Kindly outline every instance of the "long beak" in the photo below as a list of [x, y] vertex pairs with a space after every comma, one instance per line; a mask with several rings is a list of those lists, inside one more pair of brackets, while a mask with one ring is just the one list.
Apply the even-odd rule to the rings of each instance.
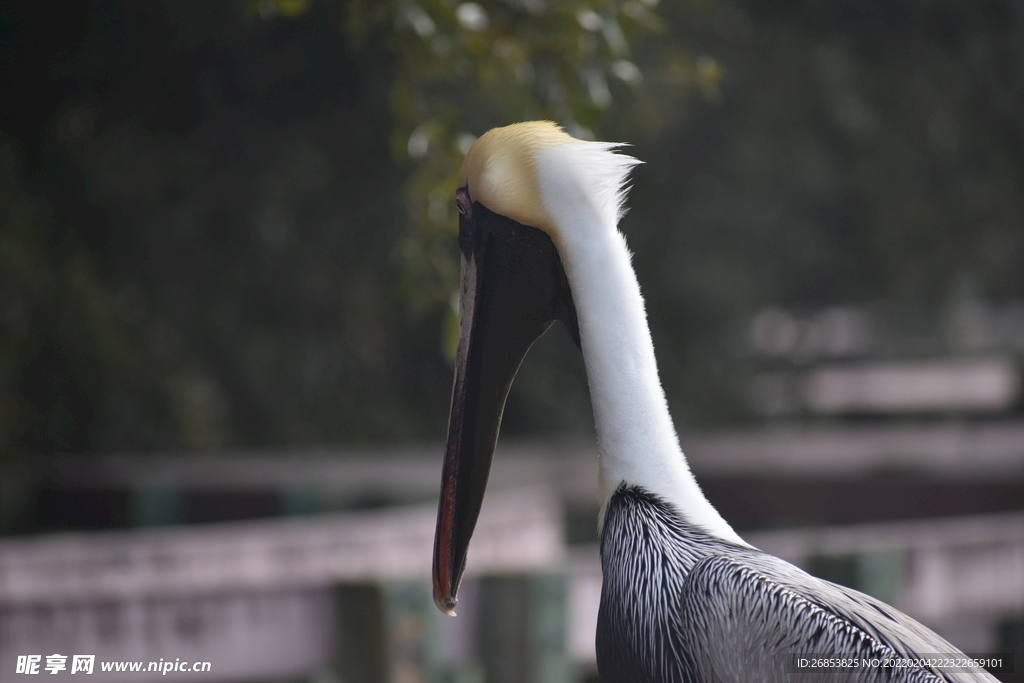
[[575, 309], [558, 252], [547, 234], [489, 211], [477, 202], [460, 218], [461, 278], [460, 324], [453, 393], [435, 539], [433, 570], [433, 596], [438, 609], [453, 616], [471, 537], [479, 515], [506, 400], [512, 381], [530, 346], [558, 319], [565, 321], [578, 346], [579, 338]]

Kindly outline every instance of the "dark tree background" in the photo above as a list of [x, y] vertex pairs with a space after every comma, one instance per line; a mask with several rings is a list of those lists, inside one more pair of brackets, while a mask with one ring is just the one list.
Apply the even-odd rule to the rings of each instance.
[[[764, 305], [806, 308], [889, 300], [936, 311], [964, 286], [992, 302], [1024, 298], [1024, 12], [1014, 2], [779, 2], [486, 2], [170, 2], [82, 2], [59, 9], [32, 3], [5, 3], [0, 10], [0, 449], [7, 460], [54, 452], [129, 451], [434, 439], [443, 436], [451, 372], [448, 362], [455, 270], [451, 192], [462, 149], [487, 128], [526, 118], [554, 118], [576, 134], [631, 141], [641, 160], [624, 228], [634, 249], [667, 388], [677, 419], [696, 426], [753, 419], [739, 389], [749, 368], [741, 340], [745, 324]], [[561, 332], [544, 339], [525, 365], [510, 402], [506, 425], [514, 433], [587, 432], [590, 419], [581, 364]]]

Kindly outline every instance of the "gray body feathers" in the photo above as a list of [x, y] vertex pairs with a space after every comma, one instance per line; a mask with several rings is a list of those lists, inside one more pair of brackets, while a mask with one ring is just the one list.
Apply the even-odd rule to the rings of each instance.
[[597, 636], [598, 664], [603, 683], [711, 683], [849, 681], [859, 683], [892, 682], [997, 681], [982, 669], [967, 674], [926, 668], [875, 668], [853, 673], [795, 675], [787, 670], [787, 654], [869, 658], [912, 657], [916, 654], [957, 654], [958, 650], [942, 638], [888, 605], [851, 589], [820, 580], [771, 555], [713, 537], [683, 520], [674, 508], [639, 488], [622, 487], [614, 494], [606, 513], [601, 546], [604, 577]]

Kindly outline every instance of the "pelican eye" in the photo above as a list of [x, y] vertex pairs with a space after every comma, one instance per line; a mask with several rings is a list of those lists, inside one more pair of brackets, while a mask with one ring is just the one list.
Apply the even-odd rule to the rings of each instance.
[[460, 216], [469, 217], [471, 213], [472, 206], [472, 202], [467, 188], [464, 187], [457, 190], [455, 197], [458, 213], [459, 211]]

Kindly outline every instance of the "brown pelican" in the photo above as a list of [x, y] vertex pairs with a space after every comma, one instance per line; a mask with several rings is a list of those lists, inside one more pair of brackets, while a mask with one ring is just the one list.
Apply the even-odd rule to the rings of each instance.
[[919, 663], [890, 669], [880, 663], [927, 654], [958, 654], [952, 645], [897, 610], [861, 593], [816, 578], [745, 543], [704, 497], [681, 451], [659, 379], [644, 304], [623, 236], [616, 228], [623, 209], [625, 179], [637, 161], [614, 151], [617, 145], [576, 140], [551, 123], [534, 121], [491, 130], [476, 142], [463, 161], [457, 193], [461, 258], [461, 294], [459, 343], [437, 525], [433, 571], [434, 599], [440, 610], [453, 615], [470, 539], [479, 513], [508, 389], [529, 347], [556, 319], [564, 322], [583, 353], [591, 393], [600, 458], [602, 591], [597, 638], [598, 667], [605, 683], [740, 681], [791, 681], [792, 655], [869, 660], [864, 671], [829, 676], [828, 680], [893, 681], [996, 680], [979, 669], [959, 674]]

